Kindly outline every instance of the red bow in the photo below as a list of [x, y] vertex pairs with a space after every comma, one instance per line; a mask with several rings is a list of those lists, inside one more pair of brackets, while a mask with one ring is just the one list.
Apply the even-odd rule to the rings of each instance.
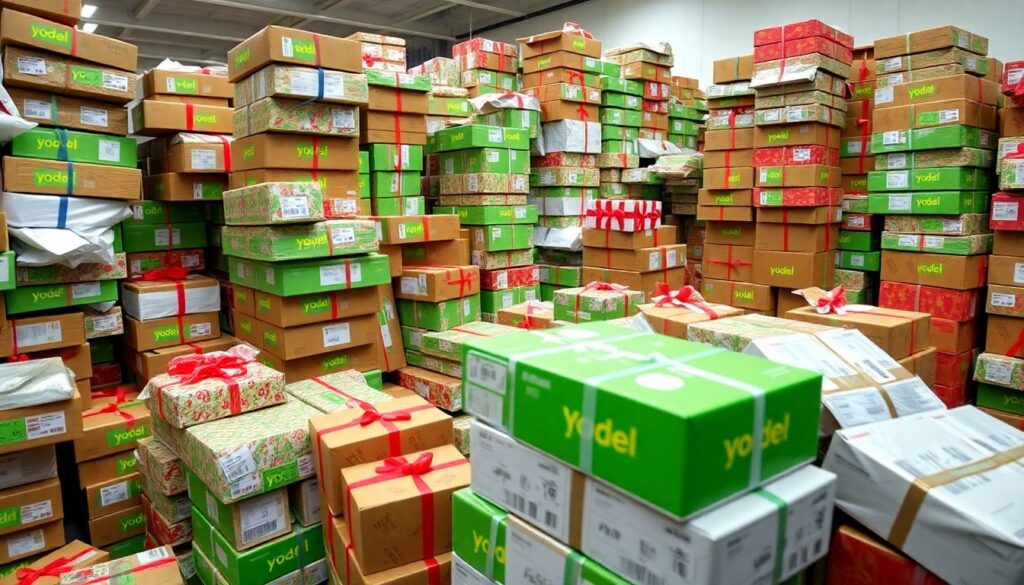
[[[1009, 152], [1004, 155], [1004, 159], [1024, 159], [1024, 142], [1017, 144], [1014, 150]], [[1021, 81], [1024, 83], [1024, 80]]]
[[583, 287], [583, 291], [600, 291], [621, 292], [629, 289], [624, 285], [604, 282], [602, 281], [592, 281]]
[[107, 414], [116, 414], [125, 420], [125, 428], [129, 430], [133, 428], [136, 418], [131, 414], [121, 409], [121, 405], [130, 402], [127, 398], [127, 393], [133, 389], [122, 386], [117, 388], [114, 401], [98, 409], [94, 409], [82, 414], [83, 418]]
[[533, 314], [535, 309], [546, 310], [550, 310], [542, 304], [535, 301], [528, 301], [525, 305], [525, 314], [523, 320], [516, 326], [519, 328], [529, 330], [540, 328], [534, 321]]
[[25, 362], [31, 359], [27, 354], [22, 354], [18, 355], [12, 355], [8, 357], [8, 363], [21, 362]]
[[835, 287], [819, 298], [816, 304], [816, 309], [818, 313], [826, 314], [834, 312], [841, 314], [842, 309], [847, 305], [847, 301], [844, 287], [840, 285]]
[[627, 215], [625, 211], [619, 207], [605, 208], [598, 207], [586, 210], [586, 216], [596, 218], [596, 227], [610, 230], [613, 223], [617, 223], [619, 230], [625, 230], [625, 222]]
[[407, 411], [401, 411], [389, 413], [382, 413], [372, 406], [367, 404], [361, 406], [364, 410], [363, 414], [357, 420], [359, 426], [366, 426], [378, 421], [402, 421], [411, 419], [411, 413]]
[[15, 573], [18, 585], [31, 585], [41, 577], [51, 577], [56, 579], [73, 569], [73, 563], [86, 554], [93, 553], [96, 549], [90, 547], [81, 551], [70, 557], [58, 557], [40, 569], [33, 569], [30, 567], [19, 567]]
[[508, 98], [514, 98], [516, 101], [516, 105], [518, 109], [525, 109], [523, 98], [521, 94], [507, 90], [505, 90], [501, 97]]
[[194, 354], [173, 358], [169, 364], [167, 373], [178, 378], [181, 385], [189, 385], [213, 378], [232, 378], [246, 375], [247, 371], [246, 365], [250, 362], [232, 354], [208, 355]]
[[386, 60], [382, 57], [380, 57], [373, 55], [367, 54], [363, 54], [362, 58], [364, 65], [368, 68], [372, 68], [375, 63], [383, 62]]
[[374, 469], [377, 474], [386, 476], [390, 478], [421, 475], [432, 470], [433, 453], [427, 452], [422, 454], [410, 463], [404, 456], [389, 457], [384, 460], [382, 465]]
[[188, 276], [188, 270], [182, 267], [168, 267], [166, 268], [160, 268], [145, 270], [138, 277], [138, 279], [146, 281], [179, 280], [185, 280]]
[[575, 33], [584, 38], [589, 39], [594, 39], [593, 35], [578, 24], [574, 22], [565, 22], [563, 25], [563, 32]]
[[692, 303], [705, 302], [705, 300], [699, 292], [692, 286], [685, 286], [673, 292], [665, 282], [658, 282], [652, 294], [652, 300], [656, 300], [656, 307], [671, 306], [680, 306], [686, 303]]

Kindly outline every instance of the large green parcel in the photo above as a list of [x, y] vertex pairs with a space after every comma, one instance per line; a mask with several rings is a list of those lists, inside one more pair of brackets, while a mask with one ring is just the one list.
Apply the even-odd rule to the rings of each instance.
[[390, 283], [390, 266], [388, 256], [381, 254], [367, 254], [365, 255], [304, 261], [278, 262], [262, 262], [246, 260], [232, 256], [227, 257], [231, 282], [280, 296], [291, 296], [343, 290]]
[[11, 141], [10, 154], [14, 156], [115, 166], [133, 168], [137, 166], [137, 144], [134, 138], [39, 127], [20, 134]]
[[463, 347], [463, 381], [466, 410], [515, 438], [627, 492], [676, 517], [686, 517], [753, 488], [815, 458], [822, 375], [665, 336], [631, 330], [604, 322], [467, 340]]

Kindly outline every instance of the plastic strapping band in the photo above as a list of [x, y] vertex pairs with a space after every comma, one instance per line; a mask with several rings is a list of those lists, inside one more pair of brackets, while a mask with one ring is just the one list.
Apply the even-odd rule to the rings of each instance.
[[55, 226], [59, 229], [66, 229], [66, 225], [69, 201], [68, 196], [59, 196], [57, 225]]
[[62, 162], [69, 162], [68, 145], [68, 133], [66, 129], [60, 128], [55, 128], [54, 131], [56, 135], [58, 142], [57, 159]]
[[68, 161], [67, 166], [67, 182], [66, 195], [69, 196], [73, 195], [75, 178], [74, 173], [74, 163]]
[[495, 552], [497, 545], [497, 541], [498, 531], [507, 515], [503, 512], [490, 515], [489, 538], [490, 545], [487, 549], [484, 574], [487, 578], [494, 581]]
[[771, 584], [777, 585], [780, 581], [784, 566], [784, 560], [786, 544], [788, 508], [787, 503], [775, 494], [763, 488], [753, 491], [753, 493], [763, 498], [775, 506], [777, 510], [777, 527], [775, 551], [774, 565]]

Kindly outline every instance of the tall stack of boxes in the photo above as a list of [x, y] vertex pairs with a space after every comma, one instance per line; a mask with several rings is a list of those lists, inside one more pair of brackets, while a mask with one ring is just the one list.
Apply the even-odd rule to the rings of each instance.
[[643, 84], [637, 80], [629, 80], [621, 78], [621, 65], [610, 61], [597, 61], [596, 65], [601, 74], [598, 80], [601, 90], [601, 105], [599, 109], [602, 137], [601, 153], [599, 159], [601, 171], [599, 194], [600, 198], [625, 198], [631, 196], [621, 176], [623, 169], [639, 167], [639, 154], [637, 141], [642, 120]]
[[370, 69], [394, 73], [406, 73], [406, 42], [403, 38], [364, 32], [356, 32], [346, 38], [360, 43], [362, 61], [364, 70]]
[[706, 103], [706, 97], [703, 91], [699, 89], [698, 79], [676, 76], [672, 76], [669, 88], [670, 103], [668, 107], [669, 125], [667, 140], [682, 149], [698, 150], [703, 145], [704, 123], [708, 110]]
[[[996, 141], [996, 106], [1000, 85], [983, 78], [988, 40], [954, 27], [942, 27], [875, 41], [875, 61], [878, 74], [872, 132], [872, 153], [876, 155], [876, 170], [868, 174], [869, 212], [886, 215], [882, 241], [879, 306], [927, 312], [933, 314], [933, 344], [938, 347], [935, 391], [950, 407], [968, 403], [968, 384], [978, 345], [976, 332], [993, 238], [984, 220], [991, 191], [989, 178]], [[897, 72], [909, 80], [894, 84]]]
[[453, 46], [452, 53], [458, 64], [461, 77], [461, 87], [468, 89], [470, 95], [474, 97], [490, 93], [519, 92], [519, 80], [517, 75], [519, 54], [517, 45], [480, 38], [475, 38]]
[[668, 114], [669, 86], [672, 79], [671, 71], [674, 61], [671, 46], [667, 43], [652, 45], [641, 43], [612, 49], [606, 52], [605, 58], [621, 66], [621, 75], [622, 79], [638, 81], [643, 83], [640, 138], [658, 141], [670, 139], [669, 118]]
[[805, 302], [791, 290], [809, 287], [832, 288], [842, 200], [841, 175], [838, 146], [848, 107], [844, 95], [852, 61], [853, 38], [815, 19], [761, 30], [754, 32], [755, 55], [751, 85], [757, 92], [754, 144], [755, 187], [753, 196], [758, 221], [753, 262], [753, 281], [759, 285], [772, 287], [778, 294], [776, 313], [780, 315]]

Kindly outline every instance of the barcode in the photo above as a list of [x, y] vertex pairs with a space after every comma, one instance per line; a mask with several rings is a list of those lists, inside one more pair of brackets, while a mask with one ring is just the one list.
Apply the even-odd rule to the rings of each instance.
[[888, 371], [883, 369], [877, 364], [873, 360], [865, 359], [862, 362], [865, 366], [873, 371], [877, 375], [877, 379], [883, 380], [890, 379], [892, 376]]
[[279, 524], [279, 517], [267, 522], [256, 526], [244, 531], [242, 535], [242, 541], [248, 543], [265, 537], [276, 532], [280, 529]]
[[627, 557], [621, 556], [620, 561], [625, 576], [629, 579], [637, 582], [642, 585], [664, 585], [665, 579], [649, 570], [646, 566]]
[[505, 491], [505, 499], [509, 504], [512, 509], [522, 514], [525, 514], [526, 506], [526, 499], [523, 495], [506, 490]]
[[677, 548], [673, 550], [673, 556], [672, 561], [673, 571], [680, 577], [685, 580], [689, 580], [689, 570], [691, 562], [688, 554], [681, 549]]
[[544, 522], [547, 526], [553, 529], [558, 526], [558, 516], [553, 512], [549, 511], [545, 511]]

